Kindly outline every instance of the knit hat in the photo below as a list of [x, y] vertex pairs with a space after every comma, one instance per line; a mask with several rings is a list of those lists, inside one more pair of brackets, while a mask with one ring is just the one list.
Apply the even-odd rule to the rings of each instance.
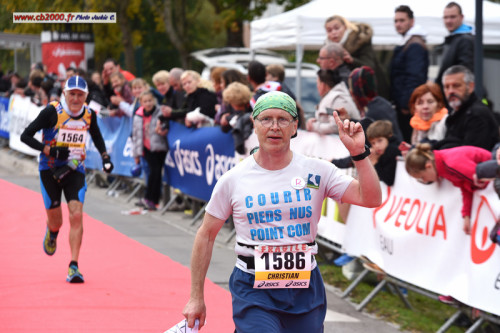
[[363, 66], [353, 70], [350, 75], [348, 80], [349, 86], [350, 91], [355, 100], [359, 108], [365, 108], [370, 101], [377, 96], [377, 88], [375, 75], [373, 69], [367, 66]]
[[260, 113], [268, 109], [274, 108], [281, 109], [289, 113], [293, 118], [297, 118], [298, 116], [296, 105], [295, 101], [287, 94], [280, 91], [273, 91], [265, 94], [258, 98], [253, 110], [252, 114], [252, 118], [256, 118]]

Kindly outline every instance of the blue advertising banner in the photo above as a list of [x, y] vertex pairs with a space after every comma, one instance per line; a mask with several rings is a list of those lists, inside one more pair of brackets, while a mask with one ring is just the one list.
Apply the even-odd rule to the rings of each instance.
[[[132, 128], [132, 119], [128, 117], [110, 117], [104, 118], [98, 117], [97, 120], [100, 130], [104, 139], [107, 150], [114, 165], [114, 169], [112, 173], [116, 175], [131, 176], [131, 167], [135, 164], [132, 155], [132, 142], [130, 137]], [[99, 153], [89, 135], [89, 142], [87, 142], [87, 155], [85, 163], [86, 168], [99, 170], [102, 169], [102, 161]]]
[[234, 145], [231, 133], [223, 133], [219, 127], [203, 127], [198, 129], [186, 128], [184, 125], [171, 121], [168, 134], [169, 150], [165, 163], [165, 173], [164, 177], [167, 183], [173, 187], [178, 189], [185, 194], [204, 201], [209, 201], [214, 186], [218, 179], [228, 170], [236, 164]]
[[0, 97], [0, 137], [5, 138], [9, 138], [9, 117], [8, 112], [9, 102], [9, 98], [4, 97]]

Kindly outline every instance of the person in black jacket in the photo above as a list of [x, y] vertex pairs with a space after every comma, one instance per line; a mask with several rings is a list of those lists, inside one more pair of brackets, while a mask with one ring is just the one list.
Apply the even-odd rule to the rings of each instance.
[[469, 69], [461, 65], [456, 65], [447, 69], [443, 75], [443, 83], [445, 94], [448, 104], [452, 110], [446, 120], [446, 133], [444, 138], [433, 145], [433, 149], [443, 149], [466, 145], [480, 147], [490, 151], [499, 140], [499, 129], [498, 124], [492, 111], [478, 99], [474, 92], [474, 75]]
[[442, 78], [445, 70], [454, 65], [463, 65], [473, 72], [474, 68], [474, 43], [473, 28], [470, 26], [463, 23], [463, 17], [461, 6], [455, 2], [451, 2], [445, 7], [443, 17], [445, 26], [450, 34], [446, 37], [444, 42], [441, 46], [442, 50], [442, 56], [440, 64], [440, 68], [437, 76], [435, 82], [443, 88]]

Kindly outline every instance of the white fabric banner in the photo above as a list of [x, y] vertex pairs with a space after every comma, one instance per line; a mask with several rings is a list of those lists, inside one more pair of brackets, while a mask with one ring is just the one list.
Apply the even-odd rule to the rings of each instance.
[[[9, 146], [10, 148], [28, 155], [34, 156], [38, 156], [40, 152], [29, 147], [20, 140], [20, 136], [24, 130], [38, 115], [43, 108], [37, 106], [31, 102], [29, 97], [22, 97], [16, 94], [13, 94], [10, 99], [9, 108]], [[42, 140], [42, 136], [41, 132], [36, 133], [34, 137], [41, 142]]]
[[357, 256], [364, 255], [374, 262], [390, 275], [420, 287], [442, 295], [449, 295], [470, 306], [488, 312], [500, 315], [500, 247], [489, 240], [489, 233], [500, 214], [500, 201], [491, 184], [484, 190], [475, 191], [471, 220], [471, 234], [467, 235], [462, 231], [463, 221], [461, 214], [462, 200], [460, 190], [444, 179], [439, 184], [423, 185], [408, 175], [401, 160], [397, 166], [396, 179], [393, 187], [383, 186], [384, 197], [382, 205], [374, 210], [353, 205], [349, 212], [343, 245], [347, 253]]

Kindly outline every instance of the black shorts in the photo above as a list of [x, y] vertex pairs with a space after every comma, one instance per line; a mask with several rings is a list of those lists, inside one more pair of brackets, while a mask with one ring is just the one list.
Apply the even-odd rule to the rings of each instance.
[[53, 177], [53, 170], [40, 170], [40, 180], [41, 190], [46, 210], [59, 207], [61, 204], [61, 195], [63, 191], [67, 202], [73, 200], [77, 200], [83, 204], [87, 187], [85, 176], [83, 173], [76, 171], [72, 171], [59, 182]]

